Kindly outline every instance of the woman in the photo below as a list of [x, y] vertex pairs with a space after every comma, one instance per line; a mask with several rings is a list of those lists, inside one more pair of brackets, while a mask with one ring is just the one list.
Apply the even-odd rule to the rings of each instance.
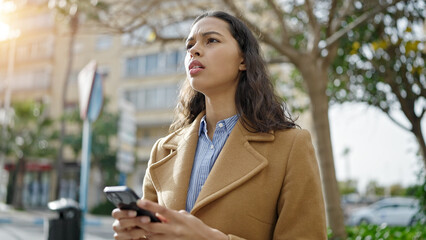
[[139, 207], [154, 212], [163, 223], [151, 223], [148, 217], [135, 217], [135, 212], [115, 209], [112, 214], [116, 220], [113, 225], [116, 239], [260, 239], [326, 239], [325, 215], [318, 168], [309, 133], [305, 130], [300, 130], [286, 112], [283, 103], [275, 94], [260, 53], [259, 44], [248, 28], [238, 19], [224, 12], [210, 12], [199, 16], [194, 22], [186, 42], [187, 50], [185, 61], [187, 80], [182, 88], [175, 120], [171, 127], [172, 133], [161, 139], [154, 145], [143, 186], [144, 198], [138, 201]]

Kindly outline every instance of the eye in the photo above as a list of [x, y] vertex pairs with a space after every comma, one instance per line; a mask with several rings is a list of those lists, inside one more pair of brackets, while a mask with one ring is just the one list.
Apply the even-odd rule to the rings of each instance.
[[193, 44], [189, 44], [189, 42], [186, 46], [186, 50], [188, 50], [192, 48], [193, 46]]
[[208, 38], [207, 41], [207, 43], [217, 43], [220, 41], [214, 38]]

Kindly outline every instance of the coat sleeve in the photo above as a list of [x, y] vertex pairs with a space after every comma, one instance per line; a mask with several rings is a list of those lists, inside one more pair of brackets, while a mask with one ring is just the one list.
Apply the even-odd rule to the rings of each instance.
[[317, 161], [309, 132], [305, 130], [301, 130], [295, 137], [289, 154], [283, 183], [277, 207], [277, 212], [278, 216], [273, 239], [279, 240], [286, 239], [290, 240], [314, 239], [318, 240], [327, 239], [327, 234], [325, 212], [324, 202], [322, 192], [321, 181]]
[[151, 172], [149, 170], [152, 164], [156, 161], [157, 155], [158, 146], [161, 139], [159, 139], [154, 145], [152, 149], [146, 172], [144, 178], [142, 190], [143, 190], [143, 199], [146, 199], [151, 201], [158, 202], [157, 192], [156, 191], [152, 182], [151, 176], [149, 172]]

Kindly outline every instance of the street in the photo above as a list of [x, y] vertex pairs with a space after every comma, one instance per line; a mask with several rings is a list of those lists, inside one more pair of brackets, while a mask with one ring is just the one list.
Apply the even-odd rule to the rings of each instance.
[[[0, 211], [0, 240], [47, 240], [47, 220], [56, 217], [56, 214], [44, 211], [30, 212], [8, 211], [9, 212]], [[98, 240], [113, 239], [113, 232], [111, 227], [113, 220], [111, 217], [103, 216], [102, 217], [89, 215], [86, 218], [85, 240]]]

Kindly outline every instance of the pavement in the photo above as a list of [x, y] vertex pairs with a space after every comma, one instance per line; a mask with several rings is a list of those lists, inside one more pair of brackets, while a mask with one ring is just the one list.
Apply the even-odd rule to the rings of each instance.
[[[35, 225], [44, 225], [44, 222], [50, 219], [58, 218], [58, 213], [48, 209], [34, 210], [28, 210], [24, 211], [16, 210], [9, 206], [4, 204], [5, 203], [0, 203], [0, 224], [12, 224]], [[89, 214], [86, 214], [86, 226], [91, 226], [98, 227], [100, 226], [111, 227], [114, 220], [111, 216], [101, 216]]]

